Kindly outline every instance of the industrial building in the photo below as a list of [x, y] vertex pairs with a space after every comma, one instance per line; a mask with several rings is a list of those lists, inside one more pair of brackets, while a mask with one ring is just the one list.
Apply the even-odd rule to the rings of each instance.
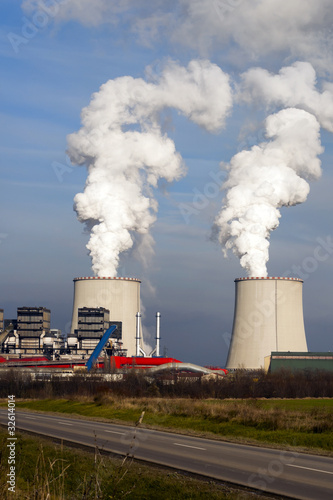
[[[111, 336], [106, 347], [109, 354], [115, 356], [134, 356], [139, 348], [140, 354], [144, 354], [141, 344], [143, 338], [137, 339], [137, 332], [141, 332], [140, 295], [140, 280], [129, 278], [90, 278], [75, 278], [72, 321], [70, 334], [64, 339], [59, 330], [50, 330], [50, 321], [51, 311], [44, 307], [18, 307], [17, 312], [17, 320], [5, 326], [0, 338], [1, 352], [16, 356], [45, 354], [50, 358], [58, 358], [65, 355], [77, 359], [85, 359], [90, 356], [105, 332], [111, 324], [117, 327], [115, 331]], [[139, 314], [139, 322], [136, 320]], [[159, 352], [159, 344], [156, 352]], [[3, 313], [1, 317], [3, 323]]]
[[102, 308], [91, 308], [85, 307], [78, 309], [78, 328], [74, 331], [74, 335], [77, 336], [79, 344], [79, 349], [94, 349], [106, 330], [109, 328], [109, 310]]
[[[126, 351], [128, 356], [135, 356], [137, 351], [136, 342], [136, 316], [140, 309], [140, 280], [132, 278], [90, 277], [74, 278], [74, 290], [73, 309], [71, 329], [71, 342], [74, 342], [76, 330], [80, 336], [79, 321], [79, 310], [84, 308], [95, 309], [102, 308], [109, 311], [109, 324], [118, 324], [117, 335], [121, 334], [122, 348]], [[81, 345], [88, 345], [88, 338], [81, 336]], [[87, 342], [82, 344], [83, 339]]]
[[27, 352], [37, 352], [37, 350], [43, 347], [43, 339], [45, 336], [50, 337], [50, 323], [51, 311], [44, 307], [19, 307], [17, 310], [17, 324], [18, 348]]
[[235, 304], [233, 328], [226, 366], [227, 369], [259, 369], [264, 368], [264, 358], [274, 352], [308, 352], [303, 319], [302, 290], [303, 280], [296, 278], [273, 277], [263, 278], [253, 278], [240, 278], [235, 280]]
[[[4, 320], [4, 310], [0, 308], [0, 342], [1, 352], [10, 355], [5, 358], [13, 363], [16, 359], [21, 367], [23, 362], [33, 364], [39, 355], [42, 365], [64, 367], [64, 364], [83, 366], [98, 349], [100, 366], [112, 358], [115, 366], [140, 366], [143, 359], [145, 368], [155, 366], [154, 359], [159, 358], [158, 365], [163, 364], [160, 352], [160, 312], [156, 313], [156, 347], [149, 353], [145, 352], [143, 346], [140, 305], [140, 280], [132, 278], [90, 277], [74, 278], [74, 292], [71, 331], [65, 340], [62, 336], [60, 330], [50, 329], [51, 311], [44, 307], [18, 307], [17, 312], [17, 320]], [[280, 368], [303, 369], [312, 368], [332, 370], [333, 356], [329, 353], [308, 353], [303, 317], [302, 292], [303, 280], [296, 278], [272, 277], [235, 278], [235, 304], [232, 334], [225, 371], [239, 369], [259, 370], [263, 368], [275, 371]], [[172, 360], [174, 369], [179, 361]], [[183, 362], [181, 370], [186, 368]]]
[[[77, 352], [80, 354], [90, 354], [111, 324], [109, 318], [110, 314], [109, 310], [102, 307], [98, 308], [92, 308], [84, 307], [78, 309], [78, 328], [74, 332], [72, 339], [77, 338]], [[122, 355], [126, 355], [126, 351], [122, 347], [122, 322], [116, 322], [114, 321], [111, 323], [117, 327], [116, 331], [110, 336], [109, 347], [114, 354], [120, 350]]]
[[0, 335], [0, 346], [1, 352], [5, 352], [14, 351], [15, 353], [16, 346], [18, 343], [18, 337], [16, 332], [17, 330], [17, 320], [9, 319], [4, 319], [4, 328]]
[[282, 369], [293, 371], [302, 370], [321, 370], [333, 372], [333, 353], [327, 352], [272, 352], [270, 356], [265, 357], [265, 371], [275, 372]]

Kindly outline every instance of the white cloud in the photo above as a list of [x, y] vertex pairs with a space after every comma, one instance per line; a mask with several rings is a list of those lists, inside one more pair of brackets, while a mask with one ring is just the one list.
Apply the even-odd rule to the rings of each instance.
[[[196, 50], [201, 55], [207, 55], [212, 51], [224, 51], [229, 43], [228, 52], [230, 57], [238, 58], [246, 54], [246, 60], [257, 60], [272, 54], [280, 54], [283, 59], [289, 57], [308, 60], [323, 72], [333, 70], [332, 50], [333, 46], [333, 12], [331, 0], [291, 0], [287, 2], [280, 0], [203, 0], [157, 1], [153, 4], [145, 0], [120, 0], [116, 1], [100, 0], [53, 0], [54, 8], [53, 17], [59, 21], [75, 20], [87, 26], [95, 26], [105, 23], [126, 23], [137, 35], [140, 41], [146, 45], [156, 41], [170, 41], [178, 45], [184, 45]], [[32, 13], [48, 3], [44, 0], [24, 0], [22, 4], [25, 11]]]

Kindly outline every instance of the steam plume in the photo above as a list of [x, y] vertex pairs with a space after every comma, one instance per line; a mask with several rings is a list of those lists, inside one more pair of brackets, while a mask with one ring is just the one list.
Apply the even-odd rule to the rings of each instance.
[[235, 155], [228, 166], [229, 175], [224, 187], [227, 191], [223, 208], [215, 220], [220, 242], [225, 248], [224, 252], [232, 248], [234, 253], [240, 257], [240, 263], [250, 276], [267, 276], [266, 264], [268, 260], [269, 236], [271, 231], [279, 225], [280, 207], [294, 205], [305, 201], [309, 192], [308, 180], [317, 179], [321, 173], [320, 162], [317, 156], [323, 151], [319, 136], [320, 126], [316, 118], [307, 111], [292, 108], [288, 108], [266, 118], [266, 135], [269, 140], [253, 147], [249, 152], [245, 150]]
[[152, 239], [148, 232], [156, 218], [157, 206], [152, 190], [158, 186], [159, 179], [164, 178], [169, 182], [179, 179], [185, 172], [184, 164], [172, 140], [162, 133], [159, 118], [161, 111], [168, 107], [174, 108], [194, 122], [212, 132], [221, 129], [232, 104], [232, 99], [228, 76], [217, 66], [205, 60], [194, 60], [185, 68], [173, 62], [168, 63], [161, 74], [148, 81], [127, 76], [109, 81], [101, 87], [99, 92], [94, 94], [90, 103], [82, 112], [82, 129], [68, 137], [68, 153], [73, 163], [87, 166], [88, 176], [84, 192], [76, 195], [74, 208], [80, 221], [85, 223], [91, 235], [87, 247], [91, 255], [94, 274], [101, 276], [116, 276], [120, 253], [133, 247], [135, 233], [145, 238], [141, 248], [150, 253], [152, 246]]
[[252, 102], [265, 104], [268, 108], [273, 106], [286, 107], [296, 107], [307, 111], [315, 115], [322, 127], [333, 133], [333, 90], [332, 83], [325, 81], [323, 85], [324, 89], [321, 94], [316, 88], [316, 72], [310, 63], [299, 61], [288, 67], [284, 67], [280, 70], [279, 74], [275, 75], [262, 68], [253, 68], [242, 75], [242, 82], [240, 95], [240, 99], [248, 103]]
[[253, 147], [250, 151], [243, 151], [235, 155], [228, 166], [229, 176], [224, 186], [227, 192], [224, 202], [224, 207], [215, 221], [220, 241], [225, 247], [224, 253], [231, 248], [240, 258], [240, 262], [250, 276], [266, 276], [270, 232], [279, 225], [280, 207], [294, 205], [305, 201], [309, 192], [308, 180], [319, 179], [321, 172], [318, 156], [323, 150], [320, 144], [320, 126], [333, 132], [333, 96], [331, 84], [324, 82], [322, 93], [316, 89], [316, 74], [311, 64], [306, 62], [296, 62], [288, 67], [283, 67], [276, 76], [261, 68], [252, 68], [242, 75], [237, 97], [240, 102], [265, 104], [266, 109], [287, 108], [266, 119], [266, 137], [270, 140]]

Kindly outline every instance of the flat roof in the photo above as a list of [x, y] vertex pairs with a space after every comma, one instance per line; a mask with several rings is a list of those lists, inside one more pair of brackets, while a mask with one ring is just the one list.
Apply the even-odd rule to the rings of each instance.
[[73, 279], [73, 281], [90, 280], [116, 280], [133, 281], [138, 282], [142, 283], [140, 282], [142, 281], [136, 278], [124, 277], [77, 277]]
[[271, 355], [272, 359], [282, 359], [286, 358], [291, 359], [299, 359], [303, 358], [320, 359], [333, 359], [333, 353], [331, 352], [271, 352]]
[[234, 280], [235, 282], [242, 281], [261, 280], [281, 280], [292, 281], [303, 282], [303, 280], [299, 278], [289, 277], [240, 277], [242, 278], [237, 278]]

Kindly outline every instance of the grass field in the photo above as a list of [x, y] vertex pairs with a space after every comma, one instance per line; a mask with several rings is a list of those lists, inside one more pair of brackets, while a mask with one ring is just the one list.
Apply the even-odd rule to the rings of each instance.
[[100, 455], [98, 451], [91, 453], [54, 444], [42, 438], [35, 438], [17, 433], [16, 466], [16, 489], [15, 493], [8, 491], [7, 478], [8, 468], [6, 455], [7, 433], [0, 428], [0, 498], [4, 500], [66, 500], [113, 499], [144, 500], [151, 499], [155, 500], [184, 499], [199, 500], [206, 498], [213, 500], [239, 500], [262, 499], [267, 497], [211, 481], [203, 481], [179, 474], [166, 469], [151, 467], [136, 463], [128, 459], [123, 461]]
[[142, 411], [145, 410], [144, 426], [173, 430], [223, 439], [276, 446], [299, 447], [304, 449], [333, 455], [333, 399], [267, 400], [258, 399], [234, 400], [206, 400], [154, 398], [122, 398], [98, 397], [93, 401], [82, 398], [75, 400], [47, 400], [17, 401], [17, 406], [42, 411], [59, 412], [93, 418], [109, 419], [115, 422], [133, 423], [137, 421]]

